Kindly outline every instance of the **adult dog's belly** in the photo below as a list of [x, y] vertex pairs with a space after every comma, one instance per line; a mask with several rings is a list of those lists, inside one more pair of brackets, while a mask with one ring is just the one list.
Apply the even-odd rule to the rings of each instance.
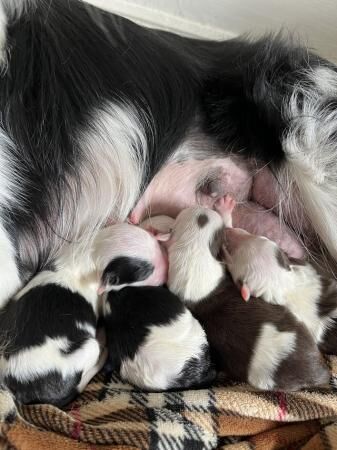
[[155, 176], [129, 217], [133, 223], [138, 223], [148, 217], [163, 214], [175, 217], [182, 209], [197, 204], [212, 207], [214, 199], [227, 193], [231, 193], [237, 201], [238, 205], [233, 215], [233, 226], [243, 228], [252, 233], [265, 236], [273, 240], [290, 256], [301, 259], [305, 254], [304, 247], [293, 231], [278, 216], [280, 198], [277, 192], [275, 179], [267, 167], [259, 170], [251, 164], [229, 157], [219, 159], [189, 160], [180, 163], [172, 162], [163, 167]]

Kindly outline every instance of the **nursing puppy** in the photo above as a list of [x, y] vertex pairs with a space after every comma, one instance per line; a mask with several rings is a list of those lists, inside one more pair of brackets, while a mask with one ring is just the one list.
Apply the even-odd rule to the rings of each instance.
[[[233, 228], [227, 228], [225, 232], [225, 243], [223, 247], [227, 268], [245, 300], [249, 300], [250, 296], [260, 297], [269, 302], [287, 307], [295, 317], [307, 327], [315, 341], [324, 353], [337, 354], [337, 281], [318, 270], [317, 266], [307, 261], [290, 258], [280, 249], [276, 243], [264, 237], [253, 235], [241, 229]], [[234, 207], [234, 200], [231, 205], [227, 202], [229, 214]]]
[[96, 336], [97, 319], [100, 312], [99, 292], [109, 289], [119, 289], [125, 285], [164, 284], [167, 278], [167, 258], [156, 239], [149, 233], [141, 228], [127, 224], [116, 224], [100, 230], [91, 248], [84, 253], [76, 248], [77, 243], [69, 244], [62, 256], [55, 261], [54, 271], [44, 271], [39, 274], [3, 308], [0, 314], [1, 341], [3, 347], [0, 358], [0, 371], [6, 385], [13, 393], [18, 401], [25, 403], [49, 403], [61, 406], [69, 402], [86, 387], [90, 380], [102, 367], [106, 358], [102, 332], [100, 339]]
[[220, 201], [213, 202], [215, 210], [199, 207], [193, 207], [183, 210], [177, 217], [173, 225], [171, 233], [158, 235], [157, 239], [165, 242], [168, 251], [169, 265], [167, 285], [171, 291], [187, 302], [197, 302], [210, 295], [219, 285], [225, 276], [225, 267], [220, 258], [220, 251], [222, 247], [225, 226], [232, 226], [231, 213], [227, 214], [227, 208], [223, 208]]
[[[0, 134], [1, 183], [0, 188], [1, 287], [0, 300], [1, 306], [36, 273], [44, 269], [62, 253], [68, 241], [82, 242], [84, 249], [101, 226], [109, 221], [125, 221], [151, 180], [157, 175], [158, 186], [165, 169], [173, 167], [165, 192], [184, 192], [192, 164], [195, 169], [188, 204], [178, 205], [176, 213], [196, 202], [197, 186], [203, 186], [210, 168], [222, 167], [225, 192], [232, 191], [229, 187], [234, 180], [236, 194], [243, 184], [236, 181], [241, 167], [252, 185], [249, 191], [255, 203], [282, 213], [299, 235], [318, 235], [323, 248], [336, 260], [337, 248], [335, 236], [337, 209], [336, 193], [337, 115], [336, 111], [337, 77], [335, 66], [300, 47], [279, 37], [267, 37], [254, 42], [241, 38], [218, 42], [189, 39], [158, 30], [150, 30], [76, 0], [0, 0], [0, 108], [2, 115]], [[169, 197], [158, 199], [154, 192], [153, 205], [164, 209]], [[263, 225], [263, 214], [253, 219]], [[274, 219], [275, 229], [280, 223]]]
[[6, 386], [20, 403], [47, 403], [63, 406], [70, 402], [84, 389], [91, 379], [103, 366], [107, 356], [104, 346], [103, 334], [100, 339], [96, 332], [98, 306], [96, 289], [67, 277], [60, 273], [45, 271], [36, 276], [25, 288], [5, 305], [0, 314], [1, 343], [0, 368], [1, 378]]
[[158, 287], [149, 287], [163, 285], [167, 280], [167, 255], [156, 239], [157, 227], [164, 229], [173, 221], [169, 218], [161, 217], [153, 220], [153, 224], [146, 223], [142, 225], [151, 232], [130, 224], [117, 224], [100, 231], [96, 240], [92, 256], [96, 266], [101, 274], [99, 293], [108, 292], [103, 298], [103, 311], [109, 354], [108, 368], [119, 372], [122, 378], [140, 388], [151, 390], [165, 390], [173, 388], [184, 388], [201, 385], [211, 381], [216, 376], [211, 366], [208, 344], [205, 333], [198, 322], [176, 296], [166, 289]]
[[[184, 300], [205, 329], [218, 369], [222, 370], [229, 379], [247, 382], [259, 389], [299, 390], [305, 387], [322, 385], [328, 382], [329, 374], [315, 342], [306, 327], [293, 317], [284, 307], [271, 305], [261, 299], [247, 308], [241, 298], [240, 293], [231, 280], [225, 280], [225, 266], [219, 259], [225, 236], [225, 227], [232, 227], [231, 215], [236, 202], [228, 195], [214, 202], [215, 211], [199, 208], [188, 208], [179, 214], [173, 226], [172, 234], [167, 236], [168, 240], [169, 268], [168, 286]], [[263, 277], [267, 273], [269, 261], [266, 257]], [[250, 266], [254, 267], [254, 251], [249, 261]]]
[[109, 354], [108, 363], [109, 368], [119, 372], [122, 378], [140, 388], [152, 391], [158, 391], [172, 389], [180, 389], [201, 386], [211, 382], [215, 377], [215, 372], [211, 364], [209, 348], [205, 332], [197, 320], [193, 317], [191, 313], [175, 295], [165, 288], [159, 287], [126, 287], [116, 292], [112, 291], [108, 293], [105, 299], [103, 308]]
[[99, 293], [113, 289], [120, 289], [127, 285], [140, 286], [157, 286], [165, 284], [167, 280], [168, 264], [166, 251], [161, 246], [152, 231], [149, 232], [140, 227], [131, 224], [123, 223], [115, 224], [100, 230], [93, 244], [93, 251], [91, 256], [97, 269], [101, 284], [99, 289]]
[[294, 391], [305, 388], [324, 385], [329, 382], [329, 371], [311, 335], [305, 326], [298, 321], [285, 307], [268, 303], [261, 299], [256, 299], [247, 303], [243, 302], [239, 292], [229, 276], [224, 282], [221, 290], [205, 300], [192, 305], [192, 312], [205, 329], [212, 352], [213, 357], [218, 369], [223, 371], [226, 377], [231, 380], [251, 383], [253, 387], [264, 390], [277, 390]]

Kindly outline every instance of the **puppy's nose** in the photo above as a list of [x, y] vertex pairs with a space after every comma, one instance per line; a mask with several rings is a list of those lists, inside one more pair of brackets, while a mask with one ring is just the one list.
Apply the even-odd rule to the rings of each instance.
[[98, 296], [99, 295], [102, 295], [106, 290], [106, 286], [100, 286], [97, 291]]

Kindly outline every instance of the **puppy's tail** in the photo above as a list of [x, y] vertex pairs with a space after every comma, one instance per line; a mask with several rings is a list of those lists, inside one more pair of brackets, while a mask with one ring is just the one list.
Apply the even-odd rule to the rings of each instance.
[[283, 138], [283, 147], [287, 159], [286, 166], [288, 177], [295, 186], [294, 192], [305, 211], [307, 218], [333, 258], [337, 261], [337, 105], [337, 73], [335, 67], [321, 65], [303, 73], [303, 81], [297, 84], [292, 94], [286, 103], [283, 111], [285, 119], [288, 124], [288, 129]]

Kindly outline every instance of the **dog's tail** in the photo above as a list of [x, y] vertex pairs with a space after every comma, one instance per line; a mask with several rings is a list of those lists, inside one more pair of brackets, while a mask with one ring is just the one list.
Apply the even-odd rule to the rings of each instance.
[[292, 95], [285, 103], [283, 111], [284, 117], [289, 127], [282, 139], [283, 148], [286, 155], [286, 168], [290, 179], [295, 185], [295, 192], [306, 213], [307, 217], [317, 234], [325, 245], [332, 257], [337, 261], [337, 70], [332, 66], [327, 64], [305, 71], [301, 80], [294, 88]]

